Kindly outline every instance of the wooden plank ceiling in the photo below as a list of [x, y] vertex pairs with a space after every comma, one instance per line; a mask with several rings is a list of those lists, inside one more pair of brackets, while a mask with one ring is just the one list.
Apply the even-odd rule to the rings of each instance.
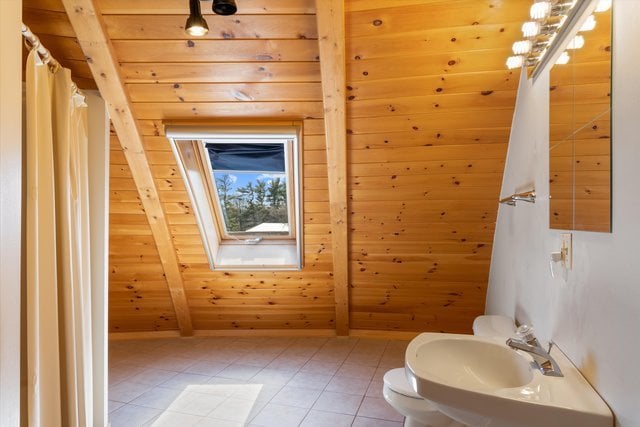
[[[311, 0], [238, 0], [239, 13], [231, 18], [212, 15], [209, 2], [202, 5], [211, 31], [205, 38], [191, 39], [182, 30], [189, 10], [187, 0], [96, 0], [135, 118], [175, 249], [194, 329], [334, 329], [336, 321], [327, 161], [315, 2]], [[527, 14], [530, 0], [346, 0], [346, 51], [348, 240], [349, 320], [351, 329], [469, 332], [473, 317], [483, 312], [498, 198], [519, 73], [505, 70], [504, 62]], [[304, 118], [304, 202], [305, 268], [298, 272], [210, 272], [185, 187], [163, 132], [162, 121], [168, 119]], [[110, 327], [112, 331], [176, 330], [178, 324], [164, 269], [130, 169], [114, 134], [111, 153]], [[24, 20], [71, 72], [81, 87], [95, 87], [89, 68], [60, 0], [24, 0]]]

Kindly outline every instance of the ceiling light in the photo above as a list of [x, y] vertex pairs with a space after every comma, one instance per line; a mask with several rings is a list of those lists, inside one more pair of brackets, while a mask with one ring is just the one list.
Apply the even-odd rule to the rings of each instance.
[[189, 0], [190, 14], [186, 22], [185, 30], [190, 36], [199, 37], [206, 35], [209, 31], [207, 23], [201, 13], [200, 4], [199, 0]]
[[581, 27], [579, 31], [581, 32], [590, 31], [594, 29], [596, 25], [596, 21], [593, 15], [589, 15], [589, 16], [586, 20]]
[[570, 58], [569, 54], [565, 51], [559, 56], [555, 63], [555, 64], [560, 65], [564, 65], [568, 63], [570, 59]]
[[[507, 68], [516, 68], [522, 66], [534, 66], [542, 60], [550, 46], [557, 42], [556, 36], [568, 19], [568, 14], [575, 15], [575, 7], [579, 0], [534, 0], [530, 10], [531, 19], [523, 24], [521, 28], [524, 39], [513, 44], [512, 48], [514, 55], [507, 60]], [[582, 35], [573, 39], [567, 49], [576, 49], [581, 47], [586, 43]], [[583, 25], [584, 31], [591, 29], [596, 25], [594, 17], [588, 17]], [[568, 54], [564, 53], [558, 61], [568, 60]]]
[[518, 41], [513, 44], [512, 47], [513, 53], [517, 55], [526, 54], [532, 51], [533, 43], [529, 40], [521, 40], [523, 41]]
[[523, 56], [517, 55], [519, 56], [512, 56], [507, 59], [506, 64], [506, 65], [508, 69], [513, 69], [522, 67], [524, 60], [523, 61]]
[[612, 0], [600, 0], [597, 4], [595, 10], [595, 12], [604, 12], [610, 9], [612, 4]]
[[216, 14], [223, 15], [231, 15], [237, 13], [237, 8], [235, 0], [213, 0], [213, 4], [212, 9]]
[[535, 20], [542, 20], [548, 17], [551, 12], [551, 3], [547, 1], [541, 1], [533, 4], [530, 9], [530, 17]]
[[541, 27], [539, 23], [535, 21], [528, 21], [523, 24], [521, 29], [524, 37], [528, 38], [537, 36], [540, 32], [541, 31]]
[[567, 49], [578, 49], [583, 47], [585, 43], [585, 41], [584, 37], [580, 35], [576, 35], [569, 43], [567, 46]]

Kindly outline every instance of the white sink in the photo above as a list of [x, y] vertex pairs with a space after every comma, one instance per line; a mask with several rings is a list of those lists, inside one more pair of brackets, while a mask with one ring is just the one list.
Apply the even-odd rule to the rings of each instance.
[[563, 372], [563, 377], [544, 376], [539, 370], [532, 366], [532, 359], [528, 354], [514, 350], [506, 346], [503, 340], [468, 335], [429, 333], [423, 333], [415, 338], [408, 346], [406, 354], [406, 372], [412, 386], [417, 393], [435, 403], [442, 412], [457, 420], [470, 426], [495, 427], [565, 427], [569, 426], [592, 427], [612, 427], [613, 417], [609, 408], [562, 352], [554, 348], [551, 353]]

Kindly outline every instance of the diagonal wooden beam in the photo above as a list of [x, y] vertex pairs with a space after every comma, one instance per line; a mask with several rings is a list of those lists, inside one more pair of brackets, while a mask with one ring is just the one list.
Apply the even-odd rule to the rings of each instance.
[[62, 0], [81, 47], [89, 65], [98, 88], [108, 107], [112, 123], [117, 133], [151, 228], [165, 274], [179, 327], [182, 335], [192, 335], [193, 331], [190, 313], [175, 250], [167, 222], [143, 147], [141, 135], [132, 112], [132, 108], [121, 78], [112, 45], [105, 28], [101, 14], [93, 0]]
[[345, 32], [344, 0], [316, 0], [316, 14], [319, 39], [320, 62], [322, 81], [328, 174], [331, 224], [334, 289], [336, 316], [336, 335], [349, 335], [349, 322], [348, 217], [347, 184], [346, 105], [345, 93], [346, 87]]

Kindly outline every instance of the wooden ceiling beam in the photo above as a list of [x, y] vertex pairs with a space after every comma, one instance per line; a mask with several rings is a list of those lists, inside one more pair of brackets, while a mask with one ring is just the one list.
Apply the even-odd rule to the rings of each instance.
[[107, 34], [101, 13], [93, 0], [62, 0], [65, 8], [100, 92], [107, 103], [112, 123], [118, 135], [125, 157], [130, 168], [157, 247], [170, 293], [181, 334], [185, 336], [193, 334], [191, 318], [181, 274], [169, 228], [143, 146], [142, 138], [135, 119], [129, 98], [126, 93], [110, 40]]
[[333, 271], [336, 317], [336, 332], [338, 336], [349, 335], [349, 272], [347, 178], [346, 110], [345, 12], [343, 0], [316, 0], [318, 35], [323, 94], [328, 176], [332, 242]]

